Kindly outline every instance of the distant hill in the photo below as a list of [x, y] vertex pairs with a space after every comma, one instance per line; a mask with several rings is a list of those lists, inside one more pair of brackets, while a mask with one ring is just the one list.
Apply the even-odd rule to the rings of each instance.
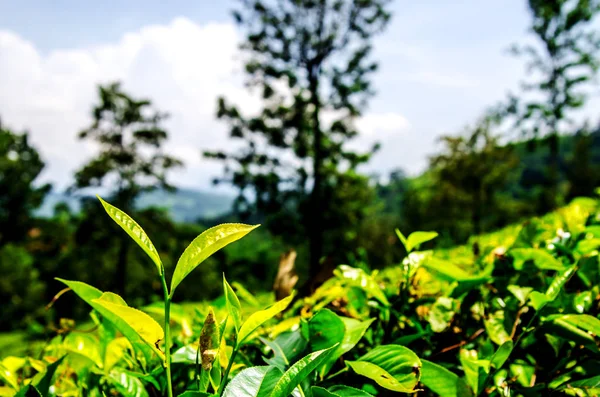
[[[212, 193], [190, 189], [179, 189], [173, 193], [162, 190], [158, 190], [143, 194], [136, 203], [137, 207], [141, 209], [151, 207], [155, 207], [167, 209], [174, 221], [181, 222], [193, 222], [201, 218], [207, 219], [214, 218], [225, 215], [231, 210], [234, 197], [228, 195]], [[45, 197], [46, 198], [42, 206], [38, 209], [37, 213], [39, 216], [46, 217], [52, 216], [55, 206], [63, 201], [75, 212], [79, 211], [80, 206], [78, 198], [64, 193], [52, 192]]]

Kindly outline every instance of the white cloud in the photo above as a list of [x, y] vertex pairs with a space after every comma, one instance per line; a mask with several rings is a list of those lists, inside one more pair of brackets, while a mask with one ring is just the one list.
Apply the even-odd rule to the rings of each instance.
[[244, 108], [253, 109], [253, 99], [243, 90], [235, 57], [238, 39], [234, 26], [230, 24], [209, 24], [200, 26], [184, 18], [179, 18], [167, 25], [146, 27], [137, 32], [126, 34], [117, 42], [95, 47], [52, 51], [46, 55], [41, 55], [32, 44], [10, 32], [0, 30], [0, 110], [4, 123], [16, 129], [30, 130], [31, 141], [38, 147], [48, 164], [44, 177], [64, 186], [68, 185], [73, 171], [94, 153], [94, 146], [76, 140], [76, 133], [90, 122], [90, 111], [95, 100], [97, 84], [117, 80], [123, 81], [125, 90], [136, 96], [151, 98], [157, 108], [172, 114], [166, 125], [171, 133], [167, 149], [183, 158], [187, 164], [186, 170], [174, 174], [174, 181], [185, 185], [207, 186], [211, 176], [220, 173], [219, 165], [201, 160], [201, 149], [224, 147], [226, 143], [226, 127], [214, 118], [217, 96], [224, 94], [235, 99]]
[[394, 133], [405, 132], [410, 125], [407, 119], [403, 116], [397, 113], [388, 112], [379, 114], [373, 113], [367, 114], [356, 122], [359, 131], [363, 134], [369, 137], [387, 135]]
[[[186, 169], [173, 173], [173, 181], [180, 185], [206, 188], [210, 186], [210, 180], [221, 173], [221, 164], [202, 159], [201, 150], [229, 147], [226, 124], [215, 120], [216, 97], [224, 95], [250, 114], [258, 108], [259, 102], [243, 86], [240, 57], [237, 47], [239, 37], [233, 24], [225, 23], [199, 25], [185, 18], [178, 18], [166, 25], [153, 25], [123, 35], [119, 41], [94, 47], [56, 50], [43, 54], [31, 43], [9, 31], [0, 31], [0, 113], [5, 124], [15, 129], [28, 129], [32, 141], [38, 148], [48, 164], [43, 178], [64, 187], [70, 183], [73, 172], [95, 152], [94, 145], [76, 140], [76, 133], [90, 123], [90, 110], [96, 99], [96, 84], [118, 80], [122, 81], [125, 90], [135, 96], [150, 98], [158, 109], [169, 112], [172, 117], [165, 123], [171, 134], [166, 149], [186, 162]], [[368, 141], [372, 141], [405, 129], [409, 124], [403, 116], [393, 113], [376, 114], [370, 113], [357, 123]]]

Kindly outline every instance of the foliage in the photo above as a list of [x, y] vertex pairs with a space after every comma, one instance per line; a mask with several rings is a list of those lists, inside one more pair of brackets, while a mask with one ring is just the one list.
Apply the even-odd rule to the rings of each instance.
[[443, 152], [432, 157], [430, 161], [435, 174], [437, 190], [440, 195], [447, 194], [451, 196], [450, 200], [464, 212], [470, 212], [470, 216], [474, 234], [480, 234], [483, 230], [483, 211], [496, 212], [497, 200], [496, 192], [501, 191], [509, 179], [512, 171], [516, 166], [518, 159], [513, 155], [511, 146], [501, 146], [496, 136], [490, 131], [492, 120], [485, 118], [464, 136], [444, 136], [439, 139], [445, 144]]
[[[61, 280], [91, 306], [92, 332], [83, 332], [75, 328], [60, 332], [43, 348], [41, 358], [9, 356], [0, 361], [3, 396], [39, 392], [45, 395], [106, 395], [149, 396], [154, 394], [196, 396], [383, 396], [424, 390], [425, 395], [458, 396], [524, 396], [562, 394], [577, 396], [597, 394], [598, 367], [600, 272], [600, 203], [593, 199], [577, 199], [569, 206], [553, 214], [477, 238], [481, 249], [477, 255], [458, 248], [447, 251], [423, 251], [420, 247], [439, 237], [435, 232], [396, 233], [407, 254], [401, 265], [375, 273], [343, 265], [311, 296], [296, 301], [292, 295], [263, 309], [237, 282], [234, 289], [223, 277], [223, 297], [213, 302], [212, 307], [200, 306], [194, 314], [171, 302], [174, 288], [169, 288], [161, 256], [155, 259], [164, 294], [163, 304], [134, 309], [115, 293], [103, 292], [82, 282]], [[171, 285], [185, 285], [185, 278], [212, 253], [254, 229], [244, 225], [220, 225], [203, 232], [189, 246], [179, 260], [181, 277]], [[141, 245], [140, 251], [155, 257], [154, 246], [141, 226], [124, 214], [114, 220]], [[101, 203], [110, 215], [120, 211], [105, 202]]]
[[513, 51], [516, 55], [523, 56], [528, 60], [528, 70], [534, 77], [522, 86], [526, 93], [533, 92], [531, 97], [526, 95], [520, 100], [512, 98], [508, 111], [517, 115], [517, 126], [527, 138], [544, 138], [550, 149], [552, 158], [545, 176], [546, 193], [540, 196], [542, 211], [547, 211], [555, 207], [560, 175], [559, 152], [559, 135], [569, 131], [567, 127], [573, 124], [573, 112], [583, 106], [589, 94], [586, 90], [586, 84], [593, 80], [600, 65], [598, 54], [600, 47], [600, 37], [594, 29], [593, 24], [600, 11], [600, 3], [596, 0], [529, 0], [528, 4], [532, 17], [531, 32], [537, 43], [520, 46], [514, 46]]
[[370, 60], [372, 37], [383, 30], [390, 17], [387, 7], [388, 0], [353, 1], [347, 0], [326, 0], [265, 2], [260, 0], [243, 0], [234, 16], [247, 35], [242, 47], [248, 57], [245, 67], [250, 86], [259, 90], [262, 95], [263, 105], [259, 113], [251, 117], [245, 115], [223, 98], [219, 99], [218, 117], [230, 122], [230, 137], [244, 141], [244, 147], [238, 152], [219, 151], [207, 152], [206, 156], [226, 162], [225, 176], [215, 181], [232, 183], [240, 191], [236, 205], [237, 211], [270, 215], [265, 225], [275, 234], [286, 236], [286, 242], [293, 244], [309, 243], [310, 261], [310, 274], [313, 278], [319, 272], [322, 258], [335, 256], [341, 244], [355, 241], [355, 236], [346, 233], [357, 221], [363, 219], [372, 194], [367, 178], [357, 173], [357, 167], [369, 160], [371, 152], [358, 153], [347, 148], [347, 143], [358, 134], [353, 123], [361, 113], [372, 90], [369, 78], [378, 65]]
[[14, 133], [0, 123], [0, 245], [21, 242], [26, 239], [28, 231], [33, 227], [32, 216], [33, 211], [41, 205], [45, 196], [50, 191], [50, 184], [39, 184], [38, 177], [44, 167], [44, 163], [36, 149], [30, 145], [27, 133], [19, 134]]

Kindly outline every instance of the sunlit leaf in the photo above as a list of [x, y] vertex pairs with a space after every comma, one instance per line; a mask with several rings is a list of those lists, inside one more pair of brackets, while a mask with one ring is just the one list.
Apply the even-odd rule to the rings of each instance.
[[163, 271], [163, 266], [158, 253], [155, 247], [150, 239], [138, 223], [124, 212], [103, 200], [100, 196], [97, 196], [107, 213], [147, 254], [156, 265], [159, 275], [162, 275]]
[[173, 296], [175, 289], [187, 275], [212, 254], [231, 243], [238, 240], [259, 226], [258, 225], [233, 224], [224, 224], [213, 227], [203, 232], [191, 242], [179, 259], [175, 269], [171, 283], [171, 296]]
[[445, 331], [449, 327], [451, 322], [454, 317], [456, 308], [455, 302], [452, 298], [446, 297], [439, 297], [436, 301], [432, 306], [428, 314], [428, 320], [432, 330], [437, 333]]
[[242, 325], [241, 306], [238, 298], [234, 291], [226, 280], [223, 274], [223, 282], [224, 294], [226, 301], [227, 310], [229, 314], [232, 318], [237, 333]]
[[[81, 298], [113, 325], [129, 340], [134, 348], [140, 350], [148, 360], [154, 351], [159, 357], [164, 358], [163, 354], [153, 346], [149, 346], [146, 340], [141, 337], [132, 325], [122, 318], [106, 308], [104, 305], [97, 303], [97, 301], [103, 294], [101, 291], [83, 282], [73, 281], [57, 278], [57, 280], [65, 284], [69, 287]], [[113, 296], [109, 294], [104, 297]]]
[[149, 395], [140, 379], [118, 368], [113, 368], [110, 372], [108, 376], [109, 381], [122, 396], [135, 397], [149, 397]]
[[458, 376], [446, 368], [432, 362], [422, 359], [422, 373], [420, 381], [431, 390], [441, 396], [448, 397], [458, 397], [457, 390], [459, 380]]
[[514, 344], [512, 340], [508, 340], [499, 347], [490, 360], [490, 365], [496, 369], [500, 369], [508, 359], [514, 347]]
[[431, 232], [418, 231], [411, 233], [408, 237], [405, 245], [408, 252], [412, 251], [415, 248], [424, 243], [434, 239], [438, 236], [438, 232]]
[[363, 356], [357, 361], [349, 361], [347, 362], [356, 373], [367, 377], [371, 379], [381, 386], [390, 390], [407, 393], [413, 392], [421, 376], [421, 361], [411, 350], [403, 346], [397, 345], [384, 345], [376, 347]]
[[564, 270], [565, 266], [558, 260], [545, 250], [532, 248], [519, 248], [510, 250], [509, 253], [514, 259], [513, 265], [516, 270], [522, 270], [525, 262], [532, 260], [536, 267], [543, 270]]
[[164, 339], [164, 332], [161, 326], [151, 317], [147, 314], [141, 311], [121, 303], [117, 303], [104, 299], [105, 295], [102, 295], [100, 298], [92, 300], [95, 304], [100, 306], [107, 310], [125, 322], [150, 346], [154, 346], [159, 342]]
[[270, 397], [288, 397], [299, 384], [312, 372], [322, 364], [324, 363], [330, 353], [336, 347], [335, 345], [330, 348], [314, 352], [304, 357], [294, 364], [286, 371], [273, 388]]
[[277, 382], [283, 374], [279, 368], [267, 366], [260, 366], [256, 367], [251, 367], [243, 370], [234, 377], [227, 385], [223, 393], [223, 397], [267, 397]]
[[293, 294], [277, 302], [268, 308], [254, 313], [244, 322], [240, 328], [237, 338], [237, 342], [238, 346], [244, 342], [255, 330], [267, 321], [271, 319], [281, 312], [286, 309], [295, 296]]
[[335, 275], [350, 285], [360, 287], [367, 293], [385, 305], [389, 305], [389, 302], [382, 290], [382, 289], [373, 278], [362, 269], [355, 268], [345, 265], [340, 265], [334, 272]]
[[499, 310], [492, 313], [490, 313], [484, 321], [484, 325], [487, 333], [490, 339], [496, 344], [501, 345], [510, 340], [510, 336], [506, 330], [504, 323], [504, 311]]

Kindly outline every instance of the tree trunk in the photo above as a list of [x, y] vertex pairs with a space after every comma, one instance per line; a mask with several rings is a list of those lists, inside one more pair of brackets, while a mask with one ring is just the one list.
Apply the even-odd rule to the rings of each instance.
[[475, 192], [472, 213], [472, 223], [474, 230], [474, 236], [480, 236], [482, 229], [481, 225], [482, 203], [482, 196], [481, 187]]
[[318, 77], [318, 66], [311, 66], [309, 73], [311, 97], [311, 103], [314, 107], [313, 112], [313, 133], [314, 137], [313, 146], [313, 186], [310, 199], [312, 212], [310, 215], [309, 225], [310, 259], [309, 280], [315, 277], [319, 273], [320, 267], [320, 263], [323, 253], [323, 213], [324, 209], [322, 196], [323, 174], [322, 165], [323, 167], [323, 134], [320, 125], [319, 115], [321, 107], [318, 90], [319, 86]]

